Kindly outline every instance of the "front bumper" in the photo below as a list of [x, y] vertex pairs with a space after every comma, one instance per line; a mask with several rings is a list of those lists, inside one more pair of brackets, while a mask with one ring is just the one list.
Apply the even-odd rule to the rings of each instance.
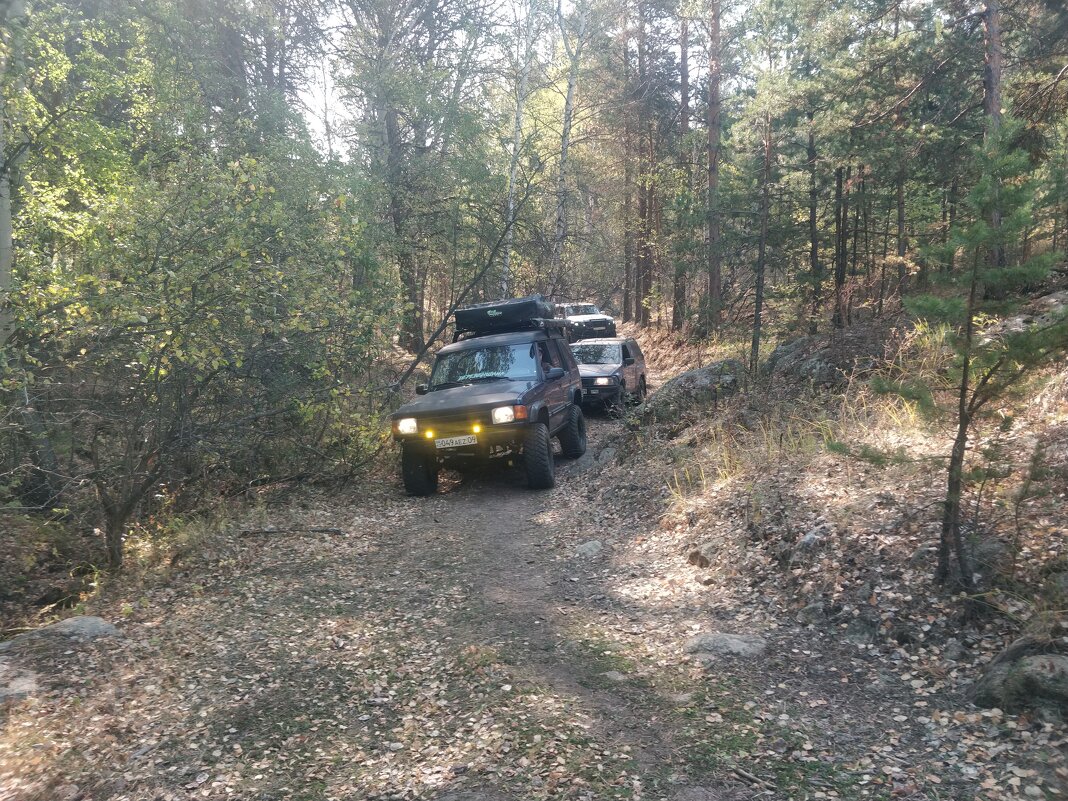
[[582, 403], [587, 404], [597, 402], [609, 402], [617, 400], [620, 396], [621, 390], [621, 384], [600, 385], [588, 384], [584, 379], [582, 389]]
[[[429, 455], [436, 455], [444, 459], [487, 460], [512, 454], [520, 449], [529, 425], [529, 421], [495, 424], [491, 423], [486, 415], [485, 421], [479, 416], [457, 420], [420, 420], [420, 431], [413, 435], [393, 434], [393, 438], [405, 448]], [[442, 448], [437, 447], [436, 440], [469, 436], [477, 438], [475, 443]], [[427, 431], [433, 436], [427, 437]]]
[[578, 338], [598, 338], [615, 336], [616, 328], [614, 323], [597, 321], [597, 322], [573, 323], [573, 337]]

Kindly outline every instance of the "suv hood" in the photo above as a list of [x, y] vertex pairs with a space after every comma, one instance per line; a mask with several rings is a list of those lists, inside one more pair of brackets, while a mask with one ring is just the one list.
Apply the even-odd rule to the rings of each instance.
[[466, 411], [475, 412], [482, 411], [504, 405], [514, 405], [522, 395], [533, 385], [529, 382], [517, 382], [500, 381], [460, 386], [429, 392], [402, 406], [390, 416], [393, 420], [405, 417], [424, 417], [445, 416]]
[[603, 321], [610, 321], [613, 319], [610, 315], [603, 314], [592, 314], [572, 315], [566, 318], [569, 321], [582, 323], [586, 322]]
[[580, 375], [584, 378], [591, 377], [608, 376], [616, 374], [622, 366], [621, 364], [579, 364]]

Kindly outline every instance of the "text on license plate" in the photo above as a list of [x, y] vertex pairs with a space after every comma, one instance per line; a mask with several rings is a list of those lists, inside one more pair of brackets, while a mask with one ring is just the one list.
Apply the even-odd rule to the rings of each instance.
[[473, 445], [477, 444], [477, 437], [474, 435], [465, 435], [463, 436], [440, 438], [435, 440], [435, 445], [437, 449], [457, 447], [468, 445]]

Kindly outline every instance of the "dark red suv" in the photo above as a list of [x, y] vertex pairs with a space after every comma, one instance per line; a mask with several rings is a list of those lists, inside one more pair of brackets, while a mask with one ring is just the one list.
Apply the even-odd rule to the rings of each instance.
[[439, 470], [444, 467], [461, 469], [499, 459], [522, 460], [530, 488], [545, 489], [555, 485], [555, 468], [551, 438], [558, 437], [564, 457], [577, 458], [586, 451], [586, 427], [581, 408], [583, 383], [566, 338], [567, 323], [551, 318], [552, 307], [537, 296], [458, 309], [456, 341], [438, 351], [428, 384], [417, 386], [418, 397], [392, 414], [393, 437], [401, 444], [402, 474], [406, 491], [415, 496], [435, 493]]

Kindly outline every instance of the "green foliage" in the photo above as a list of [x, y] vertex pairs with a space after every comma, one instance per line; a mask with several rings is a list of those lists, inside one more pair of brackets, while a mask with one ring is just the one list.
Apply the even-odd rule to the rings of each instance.
[[938, 410], [931, 387], [924, 383], [913, 380], [890, 380], [882, 376], [874, 376], [870, 383], [873, 390], [880, 394], [894, 394], [914, 403], [924, 416], [932, 416]]
[[[33, 447], [4, 449], [19, 457], [2, 465], [11, 494], [26, 503], [29, 476], [50, 475], [48, 495], [93, 488], [111, 544], [118, 543], [134, 510], [150, 511], [161, 487], [190, 488], [210, 472], [220, 482], [259, 482], [296, 474], [345, 476], [365, 461], [382, 443], [385, 375], [378, 366], [397, 322], [395, 285], [374, 252], [360, 186], [317, 153], [293, 128], [303, 126], [265, 86], [247, 94], [249, 115], [212, 115], [216, 87], [195, 81], [194, 55], [214, 46], [186, 28], [178, 6], [161, 5], [161, 17], [146, 17], [121, 3], [90, 6], [60, 4], [35, 13], [28, 19], [23, 72], [4, 90], [9, 124], [26, 132], [27, 149], [19, 168], [15, 283], [10, 299], [15, 331], [0, 354], [0, 389], [5, 407], [27, 409], [0, 433], [11, 444], [30, 438]], [[171, 35], [188, 35], [184, 48], [160, 47]], [[257, 20], [236, 18], [227, 24], [257, 26]]]
[[852, 457], [869, 463], [879, 467], [904, 464], [909, 462], [910, 458], [903, 448], [888, 450], [877, 448], [865, 443], [853, 445], [836, 440], [830, 439], [825, 442], [825, 446], [828, 451], [835, 454]]
[[[354, 0], [329, 19], [312, 0], [86, 1], [31, 3], [23, 21], [0, 32], [3, 168], [12, 180], [15, 266], [9, 305], [15, 328], [0, 352], [3, 454], [0, 504], [71, 492], [44, 505], [83, 512], [90, 497], [111, 497], [115, 516], [139, 493], [149, 508], [154, 484], [196, 486], [207, 475], [242, 484], [298, 474], [333, 475], [355, 469], [381, 444], [382, 387], [393, 379], [393, 345], [417, 343], [469, 285], [471, 301], [496, 292], [491, 253], [500, 238], [525, 19], [504, 26], [480, 0], [460, 0], [427, 15], [422, 7]], [[1068, 129], [1048, 91], [1056, 17], [1039, 6], [1021, 7], [1005, 31], [1007, 52], [1027, 53], [1006, 80], [1006, 105], [1020, 104], [1028, 124], [1007, 123], [983, 153], [964, 157], [984, 129], [975, 76], [983, 58], [974, 21], [946, 26], [960, 11], [947, 1], [906, 5], [764, 1], [719, 3], [722, 51], [710, 55], [704, 6], [591, 4], [579, 69], [569, 164], [559, 187], [560, 125], [571, 61], [556, 37], [561, 24], [577, 43], [576, 15], [537, 1], [523, 7], [536, 16], [529, 92], [520, 137], [518, 208], [511, 267], [516, 292], [543, 291], [620, 308], [626, 283], [631, 303], [663, 319], [677, 310], [700, 337], [711, 255], [719, 256], [724, 324], [743, 327], [751, 317], [759, 241], [766, 241], [766, 322], [774, 331], [821, 325], [833, 283], [854, 323], [893, 308], [910, 283], [924, 286], [903, 302], [914, 318], [949, 331], [945, 369], [880, 384], [932, 413], [962, 377], [991, 398], [1059, 349], [1060, 323], [1022, 328], [1000, 324], [1051, 269], [1068, 192]], [[719, 150], [708, 153], [709, 56], [720, 65]], [[568, 200], [563, 264], [548, 269], [558, 195]], [[683, 13], [688, 23], [689, 87], [683, 128], [680, 60]], [[641, 250], [648, 280], [637, 296], [635, 258]], [[713, 156], [719, 184], [713, 199], [706, 188]], [[307, 91], [320, 71], [332, 90]], [[706, 242], [713, 209], [720, 238]]]
[[[927, 385], [928, 393], [960, 385], [971, 410], [977, 412], [988, 402], [1006, 392], [1028, 372], [1068, 345], [1068, 321], [1062, 313], [1036, 322], [1027, 317], [1016, 323], [1010, 319], [1026, 296], [1023, 292], [1040, 284], [1048, 275], [1056, 254], [1048, 253], [1029, 257], [1020, 248], [1024, 230], [1033, 223], [1038, 189], [1028, 155], [1017, 146], [1024, 127], [1017, 121], [1007, 117], [974, 153], [979, 178], [964, 203], [969, 215], [952, 233], [940, 256], [956, 251], [968, 268], [943, 276], [939, 294], [918, 295], [905, 299], [906, 308], [918, 319], [930, 325], [947, 324], [957, 331], [949, 342], [957, 354], [956, 372], [942, 376], [943, 385]], [[915, 395], [917, 387], [901, 388], [902, 394]]]

